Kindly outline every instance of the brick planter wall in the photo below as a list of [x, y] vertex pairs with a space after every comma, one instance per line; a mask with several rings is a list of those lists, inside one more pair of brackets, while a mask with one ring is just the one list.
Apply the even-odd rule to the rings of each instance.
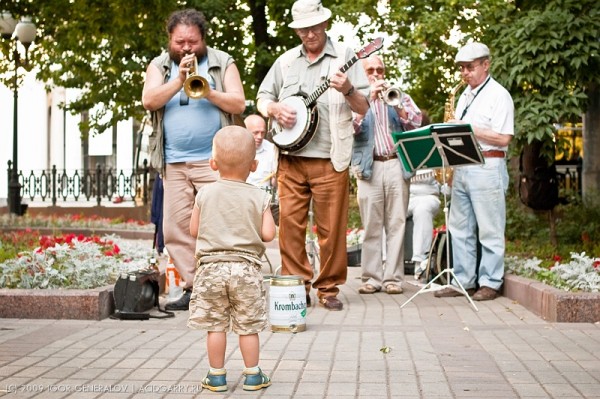
[[33, 289], [0, 289], [0, 318], [35, 319], [67, 319], [100, 320], [110, 316], [114, 312], [113, 285], [100, 288], [87, 290]]
[[503, 295], [517, 302], [532, 312], [546, 320], [552, 322], [585, 322], [594, 323], [600, 321], [600, 293], [574, 293], [559, 290], [537, 281], [510, 274], [506, 274], [504, 284]]

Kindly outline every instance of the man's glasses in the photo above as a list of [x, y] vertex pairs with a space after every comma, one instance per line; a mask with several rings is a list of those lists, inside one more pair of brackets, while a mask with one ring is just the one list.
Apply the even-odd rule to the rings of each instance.
[[479, 66], [483, 64], [483, 61], [478, 61], [480, 62], [474, 63], [463, 64], [459, 65], [459, 69], [461, 72], [466, 69], [467, 71], [472, 72]]
[[385, 70], [383, 67], [372, 68], [371, 66], [371, 68], [367, 68], [366, 71], [367, 75], [371, 75], [375, 73], [382, 76]]
[[311, 27], [305, 28], [300, 28], [296, 29], [297, 34], [302, 37], [304, 37], [308, 36], [308, 34], [312, 32], [315, 35], [319, 34], [325, 31], [323, 25], [319, 24]]

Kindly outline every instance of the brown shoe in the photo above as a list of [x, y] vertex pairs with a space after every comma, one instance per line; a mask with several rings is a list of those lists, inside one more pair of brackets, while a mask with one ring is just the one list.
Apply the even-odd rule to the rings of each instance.
[[489, 287], [483, 286], [482, 285], [472, 297], [473, 300], [480, 301], [492, 300], [498, 297], [499, 295], [498, 291], [495, 290]]
[[[451, 287], [448, 287], [441, 290], [439, 290], [434, 292], [434, 296], [438, 298], [455, 297], [464, 296], [463, 292], [458, 289], [455, 289]], [[476, 291], [473, 287], [472, 289], [466, 289], [466, 291], [469, 296], [473, 296]]]
[[340, 301], [334, 296], [328, 296], [326, 297], [320, 298], [319, 301], [320, 305], [329, 310], [335, 311], [339, 311], [343, 309], [343, 303]]
[[359, 288], [358, 292], [361, 294], [372, 294], [380, 290], [377, 289], [377, 288], [370, 284], [364, 284]]
[[389, 283], [385, 288], [387, 294], [401, 294], [403, 291], [400, 284], [393, 283]]

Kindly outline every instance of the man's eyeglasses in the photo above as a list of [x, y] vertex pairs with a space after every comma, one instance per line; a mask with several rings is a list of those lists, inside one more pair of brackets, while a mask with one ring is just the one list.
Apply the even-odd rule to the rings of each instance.
[[379, 75], [381, 75], [384, 73], [385, 69], [382, 67], [378, 67], [376, 68], [367, 68], [366, 71], [367, 75], [371, 75], [375, 73]]
[[297, 32], [299, 36], [304, 37], [308, 36], [308, 34], [312, 32], [315, 35], [319, 34], [323, 32], [324, 32], [324, 26], [320, 24], [311, 27], [305, 28], [300, 28], [296, 29], [296, 33]]
[[465, 69], [470, 72], [473, 72], [478, 66], [483, 65], [483, 61], [478, 61], [480, 62], [474, 63], [460, 64], [458, 67], [461, 72]]

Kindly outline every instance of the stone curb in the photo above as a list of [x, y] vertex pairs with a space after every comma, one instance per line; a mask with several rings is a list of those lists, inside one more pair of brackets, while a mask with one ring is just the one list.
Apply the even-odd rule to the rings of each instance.
[[89, 290], [77, 289], [46, 289], [0, 289], [0, 318], [37, 319], [65, 319], [100, 320], [108, 317], [114, 312], [113, 285]]
[[518, 303], [545, 320], [552, 322], [586, 322], [593, 323], [600, 322], [600, 293], [576, 293], [563, 291], [534, 280], [510, 274], [506, 274], [504, 277], [503, 295], [508, 298], [518, 302]]

